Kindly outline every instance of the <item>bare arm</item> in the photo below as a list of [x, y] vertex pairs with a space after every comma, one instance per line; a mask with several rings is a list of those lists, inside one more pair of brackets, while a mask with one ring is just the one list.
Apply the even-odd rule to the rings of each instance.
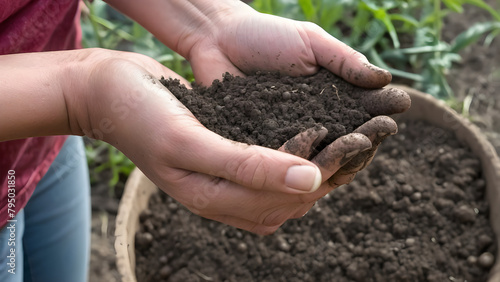
[[73, 60], [66, 51], [57, 53], [32, 53], [0, 56], [0, 109], [0, 141], [36, 136], [63, 134], [71, 134], [66, 103], [63, 91], [68, 72], [66, 71]]
[[229, 15], [237, 11], [256, 12], [248, 6], [238, 0], [220, 0], [216, 1], [194, 0], [147, 0], [143, 1], [125, 0], [105, 0], [107, 3], [133, 19], [145, 27], [167, 46], [186, 58], [189, 58], [189, 52], [201, 36], [211, 36], [217, 32], [220, 26], [220, 22]]

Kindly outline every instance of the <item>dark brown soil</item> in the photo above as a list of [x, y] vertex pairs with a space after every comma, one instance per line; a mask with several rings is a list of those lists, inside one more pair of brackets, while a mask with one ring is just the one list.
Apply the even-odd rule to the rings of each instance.
[[[385, 141], [373, 163], [358, 175], [350, 185], [338, 188], [324, 198], [303, 218], [286, 222], [283, 227], [271, 236], [259, 236], [193, 215], [162, 192], [151, 197], [149, 209], [141, 215], [141, 229], [136, 236], [137, 276], [140, 281], [485, 281], [496, 249], [493, 233], [488, 222], [488, 207], [484, 200], [485, 182], [481, 177], [480, 162], [448, 132], [422, 123], [400, 122], [400, 133]], [[425, 142], [431, 135], [433, 142]]]
[[318, 148], [319, 150], [339, 137], [351, 132], [359, 126], [371, 118], [364, 108], [360, 105], [359, 98], [365, 94], [365, 90], [347, 83], [333, 74], [323, 69], [313, 76], [305, 77], [295, 77], [283, 76], [277, 73], [268, 73], [264, 72], [244, 78], [226, 74], [222, 81], [216, 80], [209, 88], [196, 86], [191, 90], [180, 84], [178, 80], [161, 80], [164, 85], [190, 110], [204, 126], [222, 136], [235, 141], [264, 146], [277, 149], [289, 139], [308, 128], [322, 125], [328, 130], [328, 134]]

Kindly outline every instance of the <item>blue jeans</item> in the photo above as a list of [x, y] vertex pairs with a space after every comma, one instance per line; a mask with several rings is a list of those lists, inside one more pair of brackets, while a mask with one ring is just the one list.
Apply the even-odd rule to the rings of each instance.
[[[45, 176], [41, 180], [24, 209], [19, 212], [15, 218], [14, 229], [10, 223], [0, 231], [0, 281], [10, 281], [14, 282], [27, 281], [87, 281], [90, 247], [90, 190], [88, 170], [82, 137], [70, 136], [67, 140]], [[11, 250], [12, 246], [8, 245], [9, 241], [14, 235], [15, 241], [14, 261]]]

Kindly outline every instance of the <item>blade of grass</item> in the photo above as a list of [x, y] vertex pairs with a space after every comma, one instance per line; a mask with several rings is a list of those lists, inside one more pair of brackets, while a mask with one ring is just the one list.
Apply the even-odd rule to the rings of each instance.
[[86, 4], [89, 10], [89, 20], [91, 24], [94, 35], [94, 37], [99, 47], [103, 47], [103, 43], [100, 35], [99, 34], [99, 27], [97, 22], [93, 16], [95, 13], [94, 4], [87, 1], [86, 0]]
[[457, 13], [463, 13], [464, 10], [462, 6], [462, 1], [452, 0], [443, 0], [443, 2], [447, 8]]
[[409, 55], [412, 54], [421, 54], [428, 53], [441, 52], [445, 52], [450, 51], [450, 46], [444, 42], [438, 42], [438, 44], [437, 45], [429, 46], [423, 46], [413, 47], [396, 50], [392, 50], [390, 51], [395, 51], [400, 52], [400, 53]]
[[423, 75], [411, 73], [403, 71], [389, 67], [381, 58], [375, 50], [376, 49], [371, 49], [369, 52], [369, 56], [372, 62], [373, 63], [378, 66], [389, 71], [392, 75], [404, 78], [409, 79], [416, 82], [421, 82], [424, 80], [422, 76]]
[[414, 18], [409, 15], [399, 14], [390, 14], [389, 16], [391, 21], [400, 21], [413, 27], [417, 27], [419, 26], [419, 22]]
[[375, 4], [370, 1], [361, 1], [361, 7], [370, 11], [374, 17], [382, 22], [386, 28], [393, 42], [394, 48], [399, 49], [400, 45], [399, 39], [394, 26], [387, 12], [384, 8], [377, 7]]
[[316, 10], [315, 6], [313, 5], [312, 0], [298, 0], [298, 3], [302, 10], [304, 14], [307, 21], [312, 21], [310, 22], [318, 23], [317, 11]]
[[494, 38], [498, 36], [499, 34], [500, 36], [500, 29], [496, 29], [489, 34], [487, 36], [484, 41], [484, 45], [487, 46], [491, 45], [492, 42]]
[[117, 28], [117, 25], [103, 18], [91, 14], [90, 17], [92, 20], [101, 25], [107, 29], [116, 32], [116, 34], [122, 38], [122, 39], [130, 41], [134, 41], [134, 36], [124, 31], [123, 29]]
[[496, 30], [500, 30], [500, 22], [485, 22], [483, 23], [478, 23], [472, 26], [468, 29], [457, 36], [454, 40], [451, 45], [451, 52], [457, 53], [466, 47], [474, 43], [484, 34], [488, 32], [499, 32]]

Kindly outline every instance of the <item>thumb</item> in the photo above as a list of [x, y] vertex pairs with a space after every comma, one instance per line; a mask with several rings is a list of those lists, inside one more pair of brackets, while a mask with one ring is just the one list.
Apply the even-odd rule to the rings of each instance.
[[392, 75], [387, 71], [370, 64], [364, 55], [356, 51], [344, 43], [329, 34], [317, 25], [310, 23], [306, 23], [305, 27], [310, 41], [311, 47], [318, 63], [320, 65], [355, 85], [366, 88], [380, 88], [390, 83]]
[[179, 152], [174, 162], [178, 167], [186, 170], [199, 172], [225, 179], [251, 189], [290, 193], [295, 194], [312, 192], [318, 189], [322, 181], [320, 170], [311, 162], [305, 159], [282, 152], [268, 148], [240, 143], [223, 138], [199, 124], [198, 126], [183, 129], [182, 139], [175, 142], [180, 147], [175, 151]]

